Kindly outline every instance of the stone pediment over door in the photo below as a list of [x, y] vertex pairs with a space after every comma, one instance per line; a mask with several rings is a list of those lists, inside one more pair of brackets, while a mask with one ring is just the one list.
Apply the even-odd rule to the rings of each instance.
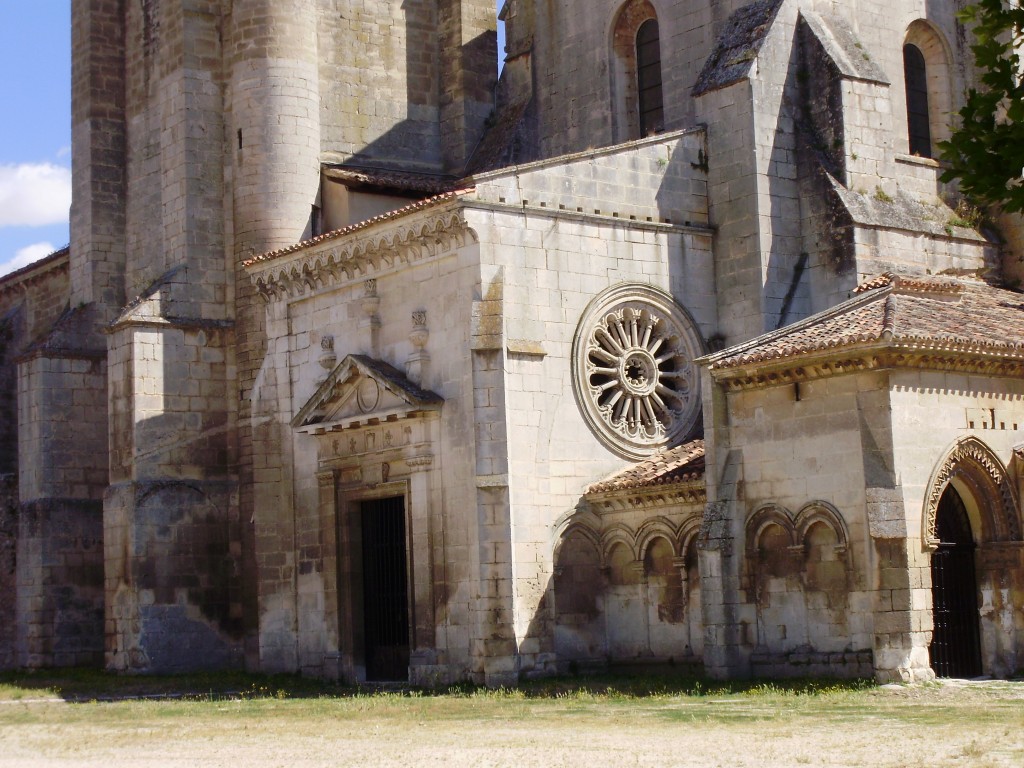
[[300, 432], [314, 434], [399, 418], [406, 418], [427, 412], [439, 410], [444, 401], [437, 393], [421, 389], [398, 370], [387, 363], [362, 355], [348, 355], [330, 373], [314, 394], [300, 410], [290, 424]]

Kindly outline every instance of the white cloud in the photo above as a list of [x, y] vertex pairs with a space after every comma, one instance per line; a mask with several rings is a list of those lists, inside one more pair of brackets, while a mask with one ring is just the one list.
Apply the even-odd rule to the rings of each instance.
[[41, 242], [35, 244], [29, 245], [17, 251], [13, 257], [7, 261], [0, 264], [0, 276], [6, 275], [12, 272], [22, 268], [52, 253], [57, 249], [49, 242]]
[[67, 168], [50, 163], [0, 165], [0, 226], [38, 226], [68, 222], [71, 200], [71, 171]]

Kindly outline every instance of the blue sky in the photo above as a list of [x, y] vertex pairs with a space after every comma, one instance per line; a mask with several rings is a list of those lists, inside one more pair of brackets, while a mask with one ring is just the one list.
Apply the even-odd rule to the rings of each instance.
[[[22, 267], [68, 243], [68, 211], [70, 204], [70, 0], [0, 0], [0, 84], [0, 275]], [[503, 57], [503, 35], [499, 35], [499, 58]], [[496, 6], [499, 10], [503, 0], [496, 0]]]
[[0, 83], [0, 263], [0, 274], [23, 266], [68, 243], [68, 208], [70, 204], [70, 0], [8, 0], [0, 3]]

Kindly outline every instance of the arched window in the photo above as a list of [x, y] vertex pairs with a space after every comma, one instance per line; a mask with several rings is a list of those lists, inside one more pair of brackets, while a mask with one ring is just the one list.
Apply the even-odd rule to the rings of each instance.
[[909, 43], [904, 45], [903, 54], [908, 122], [909, 144], [909, 153], [929, 158], [932, 156], [927, 68], [924, 55], [916, 45]]
[[615, 142], [641, 138], [664, 130], [664, 119], [659, 25], [654, 7], [649, 0], [626, 0], [617, 13], [611, 29], [612, 57], [613, 135]]
[[660, 45], [658, 23], [656, 19], [649, 19], [642, 24], [637, 32], [636, 43], [639, 123], [641, 137], [662, 131], [664, 126]]

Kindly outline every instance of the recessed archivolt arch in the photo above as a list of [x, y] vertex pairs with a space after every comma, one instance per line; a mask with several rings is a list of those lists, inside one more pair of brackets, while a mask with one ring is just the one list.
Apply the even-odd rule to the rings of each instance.
[[585, 523], [579, 522], [573, 522], [564, 528], [559, 535], [554, 550], [554, 561], [557, 565], [563, 546], [574, 536], [578, 536], [586, 541], [593, 549], [596, 554], [602, 555], [601, 540], [599, 535], [595, 530]]
[[675, 556], [679, 555], [677, 528], [665, 517], [654, 517], [644, 521], [639, 528], [636, 535], [637, 544], [636, 549], [638, 559], [642, 560], [646, 557], [647, 551], [655, 538], [664, 538], [671, 546]]
[[789, 546], [795, 546], [798, 542], [792, 513], [784, 506], [772, 503], [763, 505], [756, 510], [750, 517], [746, 525], [746, 548], [748, 555], [756, 555], [764, 532], [772, 525], [778, 526], [789, 535]]
[[795, 517], [794, 522], [797, 542], [805, 542], [809, 531], [814, 524], [823, 523], [832, 530], [836, 538], [836, 543], [835, 547], [837, 551], [845, 551], [848, 546], [849, 539], [846, 525], [839, 511], [826, 501], [813, 501], [802, 507]]
[[604, 531], [601, 536], [601, 548], [602, 564], [608, 564], [610, 556], [615, 546], [620, 544], [626, 547], [631, 554], [633, 560], [637, 560], [636, 538], [632, 531], [625, 525], [617, 524]]
[[842, 552], [847, 550], [849, 542], [848, 530], [844, 520], [837, 508], [824, 500], [815, 500], [805, 504], [795, 515], [786, 507], [773, 503], [762, 505], [750, 517], [746, 525], [746, 549], [749, 556], [756, 556], [763, 534], [771, 526], [776, 525], [788, 534], [790, 547], [798, 547], [805, 544], [808, 533], [815, 524], [823, 524], [833, 531], [836, 541], [836, 550]]
[[995, 453], [978, 438], [971, 436], [957, 441], [948, 449], [932, 474], [924, 504], [922, 527], [922, 542], [925, 549], [937, 547], [936, 518], [939, 502], [947, 486], [953, 482], [959, 490], [965, 490], [973, 496], [980, 520], [981, 530], [974, 533], [978, 542], [1021, 541], [1021, 529], [1019, 503], [1016, 492], [1005, 467]]
[[[687, 557], [691, 547], [696, 545], [698, 541], [701, 528], [701, 520], [698, 516], [693, 516], [683, 523], [680, 527], [678, 535], [678, 552], [681, 557]], [[694, 563], [687, 562], [688, 567]]]

